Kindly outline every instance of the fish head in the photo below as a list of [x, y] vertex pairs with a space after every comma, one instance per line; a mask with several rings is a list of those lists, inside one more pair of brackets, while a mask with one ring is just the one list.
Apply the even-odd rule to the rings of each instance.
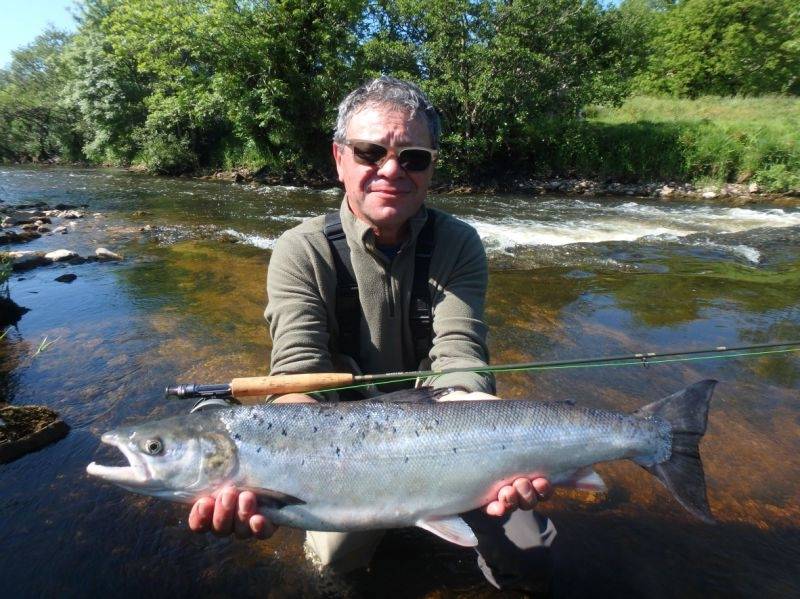
[[238, 467], [236, 446], [224, 429], [209, 420], [188, 421], [185, 417], [165, 420], [116, 429], [101, 435], [102, 442], [117, 447], [128, 461], [128, 466], [105, 466], [93, 462], [87, 466], [87, 473], [134, 492], [176, 501], [189, 502], [198, 497], [209, 494], [231, 480]]

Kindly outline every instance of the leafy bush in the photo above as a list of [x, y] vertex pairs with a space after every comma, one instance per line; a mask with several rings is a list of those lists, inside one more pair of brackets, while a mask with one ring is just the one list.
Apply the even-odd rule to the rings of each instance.
[[149, 136], [144, 140], [140, 156], [143, 163], [153, 173], [172, 175], [193, 170], [199, 165], [196, 154], [192, 151], [188, 140], [179, 138], [173, 134], [157, 134]]

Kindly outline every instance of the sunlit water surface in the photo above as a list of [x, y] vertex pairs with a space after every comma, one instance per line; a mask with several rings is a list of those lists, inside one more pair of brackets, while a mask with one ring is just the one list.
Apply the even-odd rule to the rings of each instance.
[[[340, 192], [277, 187], [252, 190], [227, 183], [158, 178], [118, 171], [0, 167], [0, 198], [8, 204], [41, 202], [86, 205], [86, 218], [69, 223], [70, 234], [47, 236], [15, 249], [47, 250], [65, 248], [87, 255], [100, 245], [124, 255], [124, 262], [45, 267], [11, 277], [10, 297], [31, 310], [0, 342], [0, 392], [13, 404], [42, 404], [57, 410], [73, 429], [63, 441], [0, 468], [0, 576], [4, 596], [172, 595], [481, 597], [495, 595], [475, 569], [473, 554], [419, 530], [392, 531], [382, 544], [369, 571], [346, 577], [318, 577], [302, 557], [300, 532], [283, 528], [270, 542], [246, 542], [194, 535], [186, 528], [187, 508], [135, 495], [87, 477], [88, 462], [115, 463], [115, 450], [99, 446], [99, 434], [120, 424], [183, 413], [189, 406], [163, 400], [163, 387], [173, 382], [224, 382], [234, 377], [266, 373], [270, 346], [263, 316], [265, 274], [274, 240], [294, 223], [338, 207]], [[489, 252], [491, 269], [488, 309], [493, 363], [515, 362], [800, 339], [800, 209], [770, 205], [683, 204], [633, 199], [502, 196], [439, 196], [429, 201], [476, 226]], [[507, 398], [572, 399], [583, 405], [630, 411], [703, 378], [719, 379], [703, 449], [711, 507], [720, 522], [711, 527], [692, 520], [647, 473], [629, 462], [598, 467], [611, 490], [603, 497], [561, 491], [544, 509], [557, 521], [555, 596], [797, 596], [800, 592], [800, 361], [795, 353], [769, 356], [636, 367], [574, 369], [499, 376], [499, 394]], [[53, 281], [68, 271], [79, 276], [71, 285]], [[44, 339], [53, 344], [36, 353]]]

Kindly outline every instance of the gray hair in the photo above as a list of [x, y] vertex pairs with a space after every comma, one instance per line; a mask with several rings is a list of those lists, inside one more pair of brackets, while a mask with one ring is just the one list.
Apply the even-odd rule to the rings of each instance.
[[338, 113], [333, 140], [338, 143], [344, 143], [346, 139], [346, 133], [348, 125], [354, 114], [368, 105], [387, 105], [395, 109], [408, 112], [412, 120], [419, 112], [425, 117], [434, 150], [438, 148], [441, 134], [441, 127], [439, 118], [435, 108], [421, 89], [413, 83], [384, 75], [365, 83], [349, 94], [338, 106]]

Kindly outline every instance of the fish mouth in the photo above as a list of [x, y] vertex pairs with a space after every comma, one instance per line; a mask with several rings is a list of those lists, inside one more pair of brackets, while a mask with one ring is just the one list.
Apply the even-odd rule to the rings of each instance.
[[102, 435], [101, 439], [103, 443], [117, 447], [128, 461], [129, 466], [106, 466], [91, 462], [86, 469], [87, 473], [113, 483], [128, 485], [144, 485], [150, 479], [146, 465], [136, 454], [127, 447], [126, 440], [121, 439], [117, 433], [109, 432]]

